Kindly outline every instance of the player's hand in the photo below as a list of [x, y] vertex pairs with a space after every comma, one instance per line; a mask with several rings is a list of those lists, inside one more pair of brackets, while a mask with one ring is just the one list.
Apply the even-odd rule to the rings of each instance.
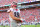
[[20, 18], [21, 22], [25, 22], [25, 19], [21, 18], [21, 20]]

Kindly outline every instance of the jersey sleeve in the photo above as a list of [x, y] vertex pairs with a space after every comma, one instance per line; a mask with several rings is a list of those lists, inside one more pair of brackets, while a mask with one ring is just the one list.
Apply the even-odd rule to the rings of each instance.
[[13, 8], [10, 8], [10, 11], [13, 11]]
[[13, 11], [13, 8], [10, 8], [7, 12]]

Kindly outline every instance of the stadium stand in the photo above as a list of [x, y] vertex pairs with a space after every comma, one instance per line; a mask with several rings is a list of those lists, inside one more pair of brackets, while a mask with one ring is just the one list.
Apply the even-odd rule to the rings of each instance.
[[[39, 12], [40, 9], [31, 9], [29, 10], [29, 9], [27, 9], [26, 10], [24, 9], [24, 10], [21, 10], [21, 13], [20, 14], [21, 14], [21, 17], [24, 17], [27, 20], [28, 19], [28, 21], [32, 22], [31, 21], [35, 21], [35, 16], [37, 18], [37, 21], [39, 21], [40, 15], [39, 14], [40, 12]], [[30, 20], [32, 20], [30, 21]]]

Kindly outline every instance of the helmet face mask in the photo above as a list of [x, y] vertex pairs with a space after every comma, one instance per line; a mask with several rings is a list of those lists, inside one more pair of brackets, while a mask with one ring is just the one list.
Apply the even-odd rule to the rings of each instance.
[[17, 3], [13, 2], [14, 5], [17, 5]]
[[13, 7], [17, 8], [17, 3], [13, 2], [11, 5], [11, 7]]

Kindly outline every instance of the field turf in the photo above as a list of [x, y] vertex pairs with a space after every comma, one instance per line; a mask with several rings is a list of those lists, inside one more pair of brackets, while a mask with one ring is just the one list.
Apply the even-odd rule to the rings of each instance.
[[21, 27], [40, 27], [40, 25], [21, 25]]
[[[40, 25], [21, 25], [21, 27], [40, 27]], [[9, 27], [11, 26], [7, 26], [5, 25], [5, 27]], [[4, 26], [0, 26], [0, 27], [4, 27]]]
[[1, 27], [11, 27], [9, 26], [5, 26], [7, 25], [3, 26], [0, 26]]

